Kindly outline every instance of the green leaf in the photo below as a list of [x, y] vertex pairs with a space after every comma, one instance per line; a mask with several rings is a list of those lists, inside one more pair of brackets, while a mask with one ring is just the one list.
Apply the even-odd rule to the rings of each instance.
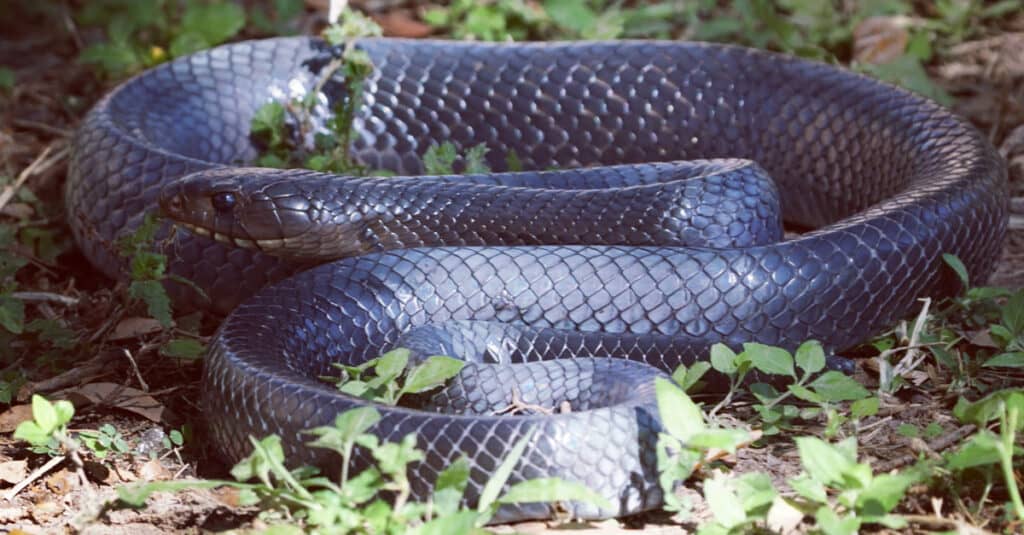
[[613, 509], [613, 505], [605, 498], [580, 483], [551, 477], [553, 478], [536, 478], [514, 484], [496, 501], [503, 504], [520, 503], [576, 501], [588, 503], [607, 510]]
[[320, 426], [306, 432], [317, 435], [320, 437], [310, 443], [310, 446], [331, 449], [344, 455], [352, 446], [357, 437], [365, 433], [375, 424], [380, 421], [381, 415], [374, 407], [364, 406], [346, 411], [336, 416], [333, 426]]
[[481, 174], [490, 172], [490, 169], [486, 162], [485, 156], [488, 150], [485, 144], [479, 144], [470, 148], [466, 153], [464, 159], [465, 165], [464, 174]]
[[453, 514], [459, 509], [460, 501], [469, 480], [470, 470], [469, 462], [466, 457], [461, 456], [439, 473], [435, 481], [432, 499], [438, 516], [443, 516]]
[[443, 515], [439, 515], [432, 520], [414, 528], [407, 532], [411, 535], [467, 535], [475, 531], [480, 515], [477, 511], [467, 510], [462, 510]]
[[79, 62], [96, 65], [110, 77], [119, 78], [138, 70], [142, 67], [142, 62], [137, 51], [128, 44], [120, 43], [98, 43], [87, 46], [79, 55]]
[[447, 381], [457, 375], [465, 365], [464, 361], [444, 356], [432, 356], [423, 363], [415, 367], [410, 371], [402, 389], [402, 393], [421, 393], [443, 385]]
[[731, 529], [747, 522], [747, 515], [743, 508], [737, 506], [739, 499], [733, 490], [731, 482], [727, 476], [720, 473], [713, 478], [704, 482], [704, 496], [714, 516], [715, 520], [727, 529]]
[[790, 384], [787, 388], [793, 395], [802, 400], [819, 404], [824, 402], [824, 397], [813, 391], [807, 388], [797, 384]]
[[410, 351], [405, 348], [398, 348], [385, 353], [378, 358], [374, 368], [377, 377], [389, 382], [398, 377], [405, 369], [409, 359]]
[[24, 329], [25, 311], [24, 304], [21, 300], [8, 296], [0, 296], [0, 327], [2, 327], [12, 334], [21, 334]]
[[840, 372], [832, 370], [824, 373], [811, 382], [808, 386], [827, 401], [833, 402], [844, 401], [852, 401], [869, 397], [871, 393], [854, 379]]
[[655, 389], [659, 412], [664, 428], [668, 433], [684, 443], [688, 442], [695, 434], [705, 431], [706, 427], [702, 411], [682, 390], [671, 382], [663, 378], [655, 378]]
[[1011, 296], [1003, 307], [1001, 312], [1003, 325], [1015, 336], [1024, 334], [1024, 291], [1019, 291]]
[[1024, 367], [1024, 352], [1011, 352], [1007, 353], [1002, 353], [991, 358], [985, 361], [981, 366], [988, 367], [999, 367], [1020, 368]]
[[920, 478], [917, 474], [910, 472], [902, 472], [893, 474], [882, 474], [875, 477], [870, 482], [859, 494], [857, 498], [857, 505], [861, 510], [870, 511], [874, 514], [890, 513], [903, 498], [907, 488], [911, 485], [918, 482]]
[[136, 280], [131, 283], [129, 287], [129, 295], [133, 298], [141, 300], [146, 304], [148, 313], [153, 318], [158, 320], [162, 326], [166, 328], [172, 325], [171, 309], [170, 300], [163, 285], [158, 280]]
[[959, 449], [947, 457], [947, 466], [953, 470], [962, 470], [978, 466], [996, 465], [1000, 463], [1000, 446], [998, 437], [989, 431], [983, 430], [974, 435]]
[[687, 446], [699, 449], [710, 449], [715, 448], [723, 450], [729, 453], [734, 453], [740, 445], [751, 441], [752, 438], [749, 432], [738, 429], [708, 429], [692, 434], [687, 441]]
[[9, 68], [5, 67], [0, 67], [0, 90], [10, 90], [14, 88], [16, 81], [15, 72]]
[[238, 481], [245, 481], [255, 477], [265, 484], [269, 484], [269, 473], [276, 472], [279, 467], [283, 466], [284, 454], [280, 437], [275, 434], [258, 441], [250, 437], [250, 441], [253, 445], [253, 452], [247, 457], [238, 462], [230, 471], [231, 475]]
[[23, 440], [34, 446], [43, 446], [48, 443], [51, 435], [43, 430], [35, 421], [22, 421], [17, 427], [13, 435], [15, 439]]
[[216, 3], [204, 4], [194, 3], [189, 6], [183, 15], [181, 25], [182, 33], [196, 33], [212, 46], [223, 42], [237, 34], [245, 24], [246, 19], [244, 10], [238, 5], [228, 2], [218, 2]]
[[32, 398], [32, 409], [33, 419], [44, 433], [50, 434], [54, 431], [61, 425], [59, 421], [60, 419], [57, 410], [52, 403], [45, 398], [35, 393]]
[[710, 363], [705, 361], [694, 362], [688, 369], [685, 365], [680, 365], [675, 371], [672, 376], [673, 380], [687, 393], [696, 386], [701, 378], [712, 368]]
[[815, 514], [815, 518], [818, 528], [826, 535], [857, 535], [860, 525], [860, 519], [854, 516], [844, 517], [840, 517], [831, 509], [826, 505], [820, 507]]
[[969, 274], [966, 267], [960, 259], [955, 255], [947, 253], [943, 253], [942, 257], [946, 264], [956, 273], [964, 288], [970, 287], [969, 280]]
[[854, 401], [851, 405], [850, 409], [852, 417], [858, 419], [873, 416], [878, 413], [880, 405], [880, 399], [877, 397], [869, 397], [860, 400]]
[[744, 351], [749, 357], [754, 367], [762, 372], [775, 375], [782, 375], [796, 378], [794, 367], [793, 358], [788, 351], [784, 349], [765, 345], [757, 343], [743, 343]]
[[240, 485], [234, 482], [214, 480], [174, 480], [172, 481], [161, 481], [139, 482], [121, 486], [117, 488], [118, 499], [131, 507], [143, 507], [150, 496], [156, 492], [177, 492], [188, 489], [211, 489], [223, 486], [229, 486], [237, 488], [250, 488], [250, 485]]
[[711, 347], [710, 356], [710, 362], [712, 367], [717, 371], [724, 374], [729, 375], [735, 374], [737, 370], [736, 355], [732, 349], [725, 345], [720, 343], [716, 343]]
[[169, 45], [169, 52], [172, 57], [180, 57], [200, 51], [210, 47], [214, 44], [206, 39], [201, 34], [191, 31], [186, 31], [175, 36], [171, 41]]
[[811, 374], [816, 373], [824, 369], [826, 362], [825, 353], [819, 341], [811, 340], [800, 345], [796, 351], [795, 356], [796, 365], [807, 374]]
[[840, 448], [815, 437], [798, 437], [794, 439], [797, 444], [802, 464], [809, 475], [820, 483], [827, 485], [834, 485], [841, 484], [846, 473], [853, 469], [857, 461], [848, 457]]
[[61, 427], [70, 422], [74, 414], [74, 407], [71, 402], [64, 400], [59, 400], [51, 404], [56, 414], [57, 420], [57, 427]]
[[788, 481], [793, 490], [803, 497], [816, 503], [822, 504], [828, 502], [828, 495], [825, 486], [819, 481], [805, 473], [793, 478]]
[[454, 173], [453, 166], [458, 156], [456, 146], [451, 142], [447, 141], [443, 143], [433, 145], [427, 149], [423, 156], [423, 162], [426, 174], [433, 175], [446, 175]]
[[167, 357], [191, 360], [200, 358], [205, 350], [205, 346], [197, 340], [189, 338], [177, 338], [169, 341], [160, 347], [160, 354]]
[[888, 82], [893, 83], [937, 101], [941, 104], [948, 106], [953, 104], [953, 97], [939, 86], [929, 77], [920, 60], [905, 54], [888, 63], [859, 65], [858, 68], [871, 75]]

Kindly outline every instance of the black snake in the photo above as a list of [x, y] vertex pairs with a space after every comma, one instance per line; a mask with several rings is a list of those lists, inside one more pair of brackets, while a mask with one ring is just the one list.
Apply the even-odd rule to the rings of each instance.
[[[612, 501], [612, 511], [565, 503], [578, 517], [620, 515], [660, 505], [653, 444], [659, 426], [650, 377], [701, 357], [714, 342], [758, 341], [791, 348], [807, 339], [820, 339], [831, 351], [850, 347], [914, 310], [920, 297], [945, 295], [959, 287], [940, 255], [956, 254], [977, 282], [987, 278], [999, 253], [1007, 221], [1005, 166], [981, 134], [940, 106], [904, 91], [830, 66], [737, 47], [669, 42], [478, 44], [383, 39], [359, 41], [375, 65], [354, 125], [353, 152], [366, 165], [406, 175], [423, 174], [422, 153], [433, 143], [486, 144], [488, 165], [500, 171], [513, 153], [527, 169], [577, 169], [471, 177], [337, 179], [304, 171], [250, 171], [228, 177], [220, 168], [252, 162], [257, 154], [248, 127], [256, 108], [271, 100], [300, 96], [312, 87], [331, 50], [313, 38], [288, 38], [231, 44], [162, 65], [123, 84], [96, 105], [77, 134], [66, 196], [67, 213], [79, 245], [92, 262], [113, 277], [124, 271], [113, 240], [155, 207], [163, 187], [165, 209], [191, 226], [168, 247], [171, 271], [195, 282], [211, 299], [205, 302], [185, 286], [170, 287], [177, 305], [232, 312], [212, 343], [202, 388], [212, 434], [224, 455], [235, 460], [249, 451], [247, 436], [279, 433], [291, 462], [337, 462], [304, 445], [299, 431], [331, 422], [338, 411], [363, 404], [316, 380], [336, 361], [357, 362], [399, 343], [422, 353], [466, 351], [469, 360], [498, 361], [583, 356], [629, 357], [547, 360], [538, 366], [473, 366], [431, 402], [456, 415], [381, 406], [384, 418], [373, 430], [387, 440], [415, 432], [427, 458], [412, 469], [416, 497], [426, 496], [439, 469], [464, 454], [472, 467], [467, 499], [472, 503], [509, 447], [529, 429], [539, 428], [511, 480], [553, 475], [585, 483]], [[570, 403], [570, 413], [512, 417], [491, 415], [514, 394], [530, 404]], [[552, 505], [528, 504], [503, 509], [498, 519], [550, 516]], [[783, 240], [778, 214], [790, 223], [814, 230]], [[331, 82], [319, 102], [346, 98], [344, 84]], [[309, 260], [282, 260], [255, 249], [311, 254]], [[291, 275], [328, 257], [358, 255]], [[204, 176], [164, 188], [186, 174], [212, 169]]]

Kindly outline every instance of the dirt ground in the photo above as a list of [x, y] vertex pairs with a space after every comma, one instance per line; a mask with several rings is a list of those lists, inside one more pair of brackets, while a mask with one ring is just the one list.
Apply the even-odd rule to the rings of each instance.
[[[81, 332], [94, 332], [118, 313], [122, 314], [115, 333], [91, 353], [76, 354], [74, 365], [32, 377], [0, 417], [0, 492], [9, 493], [22, 481], [32, 481], [11, 499], [0, 499], [0, 530], [17, 528], [25, 532], [146, 533], [189, 532], [263, 526], [254, 509], [237, 507], [238, 495], [229, 491], [194, 491], [156, 495], [145, 509], [136, 510], [113, 505], [114, 487], [127, 481], [189, 477], [226, 477], [226, 468], [213, 457], [202, 438], [201, 415], [195, 403], [199, 365], [158, 357], [152, 323], [120, 312], [114, 284], [102, 278], [71, 245], [53, 263], [37, 259], [29, 279], [19, 281], [23, 288], [68, 296], [68, 302], [36, 302], [43, 316], [61, 318]], [[3, 224], [42, 225], [55, 229], [58, 242], [70, 239], [62, 220], [61, 188], [66, 172], [68, 142], [83, 114], [111, 86], [75, 60], [83, 40], [70, 26], [43, 31], [4, 17], [0, 23], [0, 64], [13, 69], [18, 83], [5, 94], [0, 91], [0, 175], [17, 177], [35, 162], [35, 168], [18, 187], [32, 191], [42, 203], [7, 202], [0, 213]], [[1005, 33], [959, 44], [929, 71], [956, 99], [955, 109], [976, 124], [1007, 159], [1011, 178], [1011, 231], [992, 285], [1024, 288], [1024, 14], [1004, 25]], [[115, 455], [104, 460], [87, 459], [84, 474], [63, 463], [32, 479], [30, 473], [44, 465], [49, 457], [30, 453], [9, 434], [27, 414], [24, 403], [32, 392], [61, 393], [78, 405], [73, 429], [94, 429], [112, 423], [136, 452], [148, 449], [156, 454]], [[863, 455], [876, 469], [897, 468], [913, 462], [920, 452], [942, 451], [968, 432], [948, 412], [956, 398], [909, 388], [905, 396], [891, 399], [860, 437]], [[779, 481], [800, 469], [792, 443], [768, 443], [762, 447], [745, 449], [728, 461], [738, 471], [765, 471]], [[696, 524], [674, 525], [663, 514], [583, 526], [528, 522], [514, 529], [527, 532], [563, 529], [596, 533], [630, 531], [642, 527], [653, 533], [685, 532]], [[984, 526], [985, 519], [971, 518], [926, 489], [913, 490], [903, 512], [925, 516], [939, 514]], [[932, 442], [907, 439], [896, 430], [905, 422], [922, 428], [936, 422], [946, 431]], [[183, 428], [195, 432], [183, 449], [162, 444], [169, 430]], [[708, 517], [704, 510], [692, 522]], [[734, 416], [744, 418], [742, 406]]]

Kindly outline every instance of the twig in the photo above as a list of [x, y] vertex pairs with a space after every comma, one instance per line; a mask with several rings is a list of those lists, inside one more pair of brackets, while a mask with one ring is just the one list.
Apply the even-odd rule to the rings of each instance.
[[4, 501], [11, 501], [21, 490], [65, 460], [64, 456], [52, 457], [47, 463], [38, 468], [4, 494]]
[[19, 174], [14, 184], [6, 186], [0, 194], [0, 211], [13, 197], [17, 190], [21, 188], [29, 177], [42, 172], [51, 167], [67, 155], [68, 149], [66, 145], [52, 155], [54, 144], [48, 146], [24, 169]]
[[[942, 451], [958, 443], [965, 437], [974, 432], [976, 428], [972, 423], [955, 429], [952, 433], [945, 434], [931, 441], [924, 444], [925, 447], [921, 449], [930, 454]], [[896, 458], [880, 463], [876, 468], [877, 472], [884, 473], [912, 464], [917, 461], [918, 456], [916, 454], [906, 454]]]
[[148, 392], [149, 390], [148, 384], [146, 383], [142, 377], [136, 362], [131, 353], [127, 348], [122, 348], [123, 353], [128, 359], [139, 383], [143, 391]]
[[976, 535], [989, 534], [989, 531], [968, 524], [962, 521], [934, 516], [922, 515], [900, 515], [909, 522], [927, 527], [931, 529], [956, 529], [958, 534], [971, 535]]
[[66, 129], [60, 128], [44, 123], [27, 119], [16, 118], [11, 121], [13, 125], [24, 129], [37, 131], [62, 137], [67, 137], [72, 133]]
[[49, 292], [33, 291], [24, 291], [22, 292], [14, 292], [10, 295], [15, 298], [23, 301], [37, 303], [55, 303], [67, 306], [77, 306], [80, 300], [76, 298]]

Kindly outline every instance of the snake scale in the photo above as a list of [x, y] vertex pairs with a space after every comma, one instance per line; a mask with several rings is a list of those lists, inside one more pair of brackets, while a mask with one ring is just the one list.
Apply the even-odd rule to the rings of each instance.
[[[445, 390], [417, 408], [379, 407], [384, 417], [372, 430], [387, 441], [415, 433], [427, 457], [411, 468], [415, 498], [428, 496], [437, 471], [461, 455], [471, 462], [467, 503], [473, 503], [510, 446], [530, 429], [537, 429], [510, 481], [553, 475], [584, 483], [615, 504], [611, 510], [575, 503], [559, 505], [580, 517], [623, 515], [659, 506], [654, 442], [660, 428], [651, 379], [706, 354], [710, 344], [755, 341], [792, 348], [806, 339], [818, 339], [832, 352], [856, 344], [914, 310], [920, 297], [948, 295], [960, 286], [940, 255], [956, 254], [977, 283], [991, 274], [1007, 225], [1006, 171], [1001, 160], [979, 131], [936, 104], [885, 84], [831, 66], [738, 47], [676, 42], [496, 44], [370, 39], [358, 42], [375, 64], [354, 125], [353, 152], [364, 164], [408, 176], [423, 174], [422, 154], [430, 145], [448, 140], [463, 148], [483, 143], [491, 169], [502, 170], [513, 152], [527, 171], [467, 177], [341, 179], [307, 171], [232, 170], [256, 158], [249, 120], [261, 104], [309, 92], [332, 51], [317, 39], [300, 37], [236, 43], [177, 59], [123, 83], [95, 106], [77, 133], [66, 193], [67, 215], [81, 250], [104, 273], [124, 276], [114, 241], [163, 200], [164, 211], [187, 225], [166, 248], [172, 273], [191, 279], [210, 296], [206, 301], [183, 285], [169, 287], [176, 305], [230, 314], [211, 343], [203, 378], [203, 402], [217, 449], [231, 461], [248, 453], [250, 435], [280, 434], [290, 462], [331, 466], [339, 461], [305, 445], [301, 430], [330, 423], [339, 411], [366, 404], [316, 380], [335, 362], [359, 362], [401, 344], [420, 354], [457, 353], [473, 363]], [[570, 413], [494, 416], [514, 395], [539, 405], [569, 401]], [[556, 506], [536, 503], [502, 507], [496, 520], [549, 517]], [[320, 107], [346, 97], [343, 81], [325, 85]], [[783, 239], [780, 217], [808, 232]]]

